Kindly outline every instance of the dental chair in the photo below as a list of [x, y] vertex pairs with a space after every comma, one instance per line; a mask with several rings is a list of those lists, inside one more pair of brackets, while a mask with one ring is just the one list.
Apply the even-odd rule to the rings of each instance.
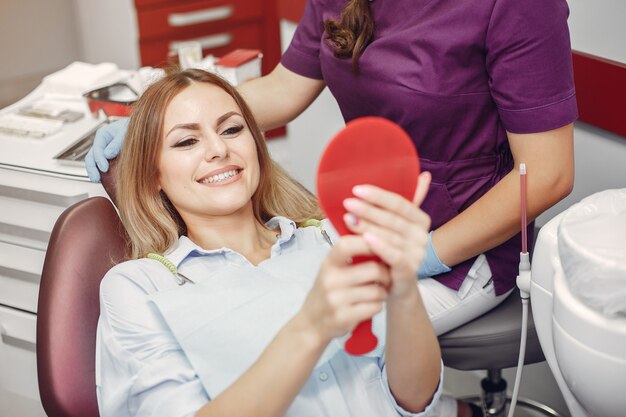
[[[65, 210], [56, 222], [48, 247], [40, 284], [37, 327], [37, 360], [39, 387], [43, 406], [49, 417], [99, 417], [95, 385], [95, 353], [96, 329], [99, 312], [99, 284], [108, 269], [125, 258], [126, 237], [113, 204], [104, 197], [94, 197], [80, 202]], [[482, 381], [483, 397], [465, 398], [470, 401], [482, 403], [487, 416], [502, 416], [505, 411], [507, 385], [501, 375], [501, 369], [517, 366], [521, 329], [521, 306], [519, 294], [516, 290], [502, 303], [494, 309], [469, 323], [439, 337], [445, 365], [458, 370], [487, 370], [487, 377]], [[529, 315], [528, 341], [525, 358], [526, 365], [544, 360], [532, 319]], [[559, 417], [557, 412], [536, 402], [520, 399], [517, 406], [529, 408], [547, 416]], [[102, 176], [103, 185], [114, 202], [116, 196], [114, 178], [115, 160], [110, 170]]]
[[[99, 315], [99, 284], [108, 269], [125, 258], [124, 252], [127, 247], [125, 234], [115, 209], [111, 202], [103, 197], [94, 197], [82, 201], [66, 209], [56, 222], [49, 243], [42, 273], [39, 293], [37, 323], [37, 369], [40, 394], [44, 409], [49, 417], [98, 417], [95, 378], [95, 360], [96, 328]], [[110, 179], [103, 179], [104, 184], [110, 183]], [[113, 195], [111, 189], [106, 190]]]
[[[99, 417], [95, 386], [95, 352], [96, 328], [99, 312], [99, 284], [106, 271], [115, 263], [124, 259], [125, 237], [120, 221], [111, 202], [102, 196], [82, 201], [67, 209], [58, 220], [53, 230], [45, 260], [40, 289], [37, 328], [37, 355], [39, 387], [44, 408], [49, 417]], [[488, 376], [482, 383], [483, 398], [468, 398], [476, 403], [482, 401], [488, 416], [502, 414], [506, 400], [506, 383], [501, 376], [501, 369], [516, 366], [519, 349], [521, 322], [521, 305], [518, 292], [514, 292], [498, 307], [473, 321], [439, 337], [445, 365], [460, 370], [487, 370]], [[531, 317], [526, 354], [526, 365], [544, 360]], [[541, 411], [547, 416], [559, 416], [556, 412], [533, 401], [520, 399], [518, 405]]]
[[535, 247], [532, 266], [531, 296], [535, 317], [541, 317], [536, 324], [538, 336], [546, 358], [573, 417], [624, 417], [626, 413], [626, 189], [604, 191], [587, 197], [553, 219], [541, 228]]

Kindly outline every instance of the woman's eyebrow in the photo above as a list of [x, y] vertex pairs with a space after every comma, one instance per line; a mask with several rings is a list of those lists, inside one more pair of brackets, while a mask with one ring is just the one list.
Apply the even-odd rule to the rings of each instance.
[[166, 135], [166, 137], [170, 135], [173, 131], [177, 129], [192, 130], [200, 130], [200, 125], [197, 123], [188, 123], [184, 124], [178, 124], [173, 127]]
[[232, 116], [235, 115], [242, 116], [237, 112], [235, 111], [231, 111], [224, 114], [217, 119], [217, 125], [219, 125]]
[[[200, 125], [197, 123], [184, 123], [182, 124], [178, 124], [173, 127], [165, 136], [169, 136], [173, 131], [177, 129], [192, 130], [200, 130]], [[217, 119], [217, 125], [221, 124], [226, 120], [234, 115], [240, 116], [242, 115], [235, 111], [231, 111], [224, 114]]]

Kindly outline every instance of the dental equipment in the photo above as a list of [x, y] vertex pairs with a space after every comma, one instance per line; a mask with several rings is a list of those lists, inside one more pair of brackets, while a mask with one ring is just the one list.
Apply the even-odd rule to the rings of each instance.
[[552, 219], [541, 228], [534, 249], [531, 288], [536, 329], [544, 354], [572, 417], [623, 417], [626, 406], [624, 387], [626, 380], [626, 234], [626, 189], [604, 190], [585, 198]]
[[96, 89], [83, 94], [90, 110], [95, 117], [98, 117], [100, 111], [104, 112], [107, 117], [129, 117], [133, 103], [138, 99], [139, 95], [132, 87], [125, 83], [114, 83], [114, 84]]
[[527, 179], [526, 167], [525, 163], [521, 163], [519, 168], [520, 176], [521, 217], [522, 249], [520, 255], [519, 272], [516, 281], [517, 286], [520, 290], [520, 295], [522, 306], [522, 322], [521, 331], [520, 350], [513, 391], [509, 408], [508, 417], [513, 417], [518, 398], [525, 355], [528, 325], [528, 306], [530, 295], [531, 268], [529, 255], [527, 245], [527, 235], [526, 231], [527, 225]]

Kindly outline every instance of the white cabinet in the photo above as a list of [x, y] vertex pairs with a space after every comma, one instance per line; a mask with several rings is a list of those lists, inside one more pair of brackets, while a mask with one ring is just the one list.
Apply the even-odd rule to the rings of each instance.
[[0, 305], [0, 417], [37, 417], [45, 415], [39, 399], [39, 393], [37, 385], [35, 345], [36, 327], [36, 315]]
[[[25, 167], [10, 167], [0, 163], [0, 417], [44, 417], [45, 413], [40, 403], [37, 376], [35, 347], [36, 337], [36, 319], [39, 282], [49, 238], [55, 222], [64, 209], [79, 201], [91, 196], [105, 194], [101, 185], [88, 183], [85, 178], [25, 170]], [[0, 149], [4, 148], [0, 137]]]

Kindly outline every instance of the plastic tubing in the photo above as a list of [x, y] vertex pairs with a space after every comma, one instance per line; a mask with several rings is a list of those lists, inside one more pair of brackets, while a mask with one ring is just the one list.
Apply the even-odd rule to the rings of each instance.
[[520, 165], [520, 180], [521, 202], [521, 223], [522, 245], [522, 253], [528, 253], [527, 246], [527, 193], [526, 170], [526, 166], [523, 162]]

